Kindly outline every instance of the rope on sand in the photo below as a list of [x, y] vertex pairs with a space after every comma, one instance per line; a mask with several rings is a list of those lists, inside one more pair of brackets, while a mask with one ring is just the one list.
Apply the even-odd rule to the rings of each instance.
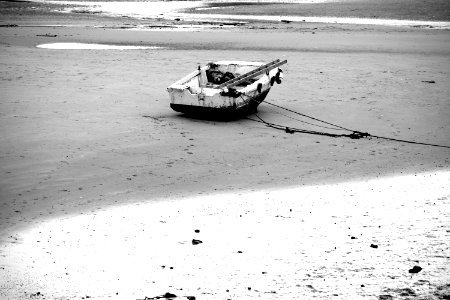
[[[333, 137], [345, 137], [353, 139], [368, 138], [374, 138], [406, 143], [437, 147], [447, 148], [450, 149], [450, 146], [407, 140], [403, 139], [399, 139], [377, 135], [373, 135], [367, 132], [363, 132], [356, 130], [349, 129], [342, 126], [325, 121], [290, 109], [266, 101], [262, 102], [273, 106], [290, 112], [313, 120], [322, 123], [335, 127], [334, 128], [326, 127], [326, 128], [338, 130], [345, 130], [351, 133], [345, 134], [339, 134], [327, 132], [310, 130], [286, 126], [274, 123], [271, 123], [264, 120], [258, 115], [256, 113], [254, 114], [258, 120], [247, 117], [247, 119], [253, 121], [262, 123], [269, 127], [279, 130], [282, 130], [288, 133], [292, 134], [296, 132], [310, 134], [326, 136]], [[323, 126], [307, 123], [309, 124], [321, 127]], [[302, 122], [304, 121], [298, 120]]]

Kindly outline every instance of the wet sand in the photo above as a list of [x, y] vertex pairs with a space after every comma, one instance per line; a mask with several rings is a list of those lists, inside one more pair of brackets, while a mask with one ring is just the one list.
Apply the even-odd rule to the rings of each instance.
[[444, 0], [411, 0], [407, 1], [397, 0], [384, 0], [380, 1], [360, 0], [342, 1], [320, 1], [309, 3], [285, 3], [288, 1], [263, 1], [255, 3], [251, 1], [211, 1], [199, 9], [194, 8], [190, 9], [196, 13], [215, 14], [267, 15], [276, 16], [294, 16], [313, 17], [322, 16], [346, 18], [369, 18], [382, 19], [421, 20], [450, 21], [450, 5], [448, 1]]
[[[269, 61], [276, 58], [288, 60], [283, 84], [272, 89], [267, 101], [346, 127], [379, 135], [449, 146], [450, 126], [450, 72], [448, 31], [361, 26], [349, 27], [261, 23], [226, 31], [196, 32], [141, 31], [112, 28], [33, 26], [29, 19], [15, 27], [0, 27], [1, 105], [0, 208], [2, 296], [16, 300], [20, 293], [36, 294], [40, 290], [48, 292], [51, 281], [60, 279], [51, 297], [81, 298], [97, 289], [82, 287], [83, 269], [62, 273], [61, 258], [48, 254], [56, 269], [45, 270], [46, 261], [39, 251], [56, 249], [48, 229], [58, 227], [63, 231], [67, 221], [83, 215], [93, 219], [97, 214], [121, 216], [115, 205], [143, 204], [150, 215], [163, 212], [169, 215], [181, 209], [198, 206], [190, 197], [208, 195], [208, 204], [223, 209], [224, 216], [234, 213], [220, 195], [239, 200], [238, 193], [267, 190], [274, 207], [286, 197], [269, 191], [294, 187], [382, 178], [395, 175], [434, 174], [437, 187], [426, 181], [413, 182], [422, 190], [439, 191], [439, 195], [419, 197], [415, 210], [416, 214], [429, 201], [438, 199], [429, 218], [443, 219], [424, 226], [417, 236], [434, 229], [448, 227], [448, 190], [439, 171], [449, 171], [450, 149], [372, 139], [355, 140], [303, 134], [287, 134], [246, 119], [228, 122], [190, 119], [169, 109], [166, 87], [201, 63], [225, 59]], [[156, 50], [56, 50], [35, 48], [41, 43], [75, 42], [164, 47]], [[292, 126], [318, 129], [282, 115], [287, 113], [263, 103], [259, 109], [259, 116], [268, 121]], [[42, 234], [48, 241], [43, 249], [26, 230], [43, 228]], [[422, 279], [432, 283], [435, 292], [439, 284], [429, 278], [448, 273], [443, 264]], [[308, 205], [286, 196], [298, 212], [306, 213]], [[206, 214], [198, 216], [203, 230], [216, 222]], [[432, 238], [433, 246], [445, 244], [449, 234], [444, 232]], [[412, 267], [414, 258], [405, 258], [406, 251], [398, 251], [398, 262]], [[116, 229], [102, 226], [100, 222], [91, 229], [113, 236]], [[80, 230], [74, 237], [67, 235], [62, 243], [72, 243], [88, 234]], [[410, 231], [401, 224], [396, 232], [382, 232], [397, 238]], [[142, 287], [140, 298], [155, 296], [156, 290]], [[290, 282], [285, 294], [295, 297], [304, 293], [294, 289]], [[34, 258], [47, 276], [36, 272], [28, 257]], [[132, 234], [139, 225], [124, 233], [130, 244], [135, 244]], [[363, 297], [372, 297], [388, 286], [378, 282], [379, 292], [363, 293]], [[268, 225], [280, 226], [282, 218], [266, 219]], [[62, 281], [79, 288], [65, 295], [66, 288]], [[165, 278], [168, 287], [171, 277], [155, 272], [151, 277]], [[232, 297], [245, 299], [249, 291], [245, 289]], [[268, 243], [261, 230], [255, 229], [261, 243]], [[99, 269], [91, 275], [97, 280], [105, 274]], [[148, 234], [157, 245], [160, 232]], [[408, 207], [408, 198], [400, 196], [396, 200]], [[354, 198], [364, 204], [365, 191]], [[319, 296], [308, 286], [308, 298]], [[429, 256], [438, 255], [436, 248], [429, 248]], [[367, 209], [376, 208], [377, 201], [371, 201]], [[100, 252], [86, 254], [98, 258], [104, 254]], [[295, 246], [287, 243], [284, 248], [294, 251]], [[220, 240], [220, 235], [211, 233], [211, 239]], [[306, 216], [297, 214], [295, 223]], [[143, 229], [153, 227], [154, 223], [143, 225]], [[198, 299], [221, 297], [204, 295]], [[260, 294], [270, 300], [273, 294]], [[96, 297], [100, 299], [107, 297], [99, 292]], [[125, 224], [134, 219], [131, 213]], [[153, 264], [170, 264], [154, 260]], [[208, 251], [220, 251], [212, 246]], [[353, 270], [344, 266], [345, 273]]]

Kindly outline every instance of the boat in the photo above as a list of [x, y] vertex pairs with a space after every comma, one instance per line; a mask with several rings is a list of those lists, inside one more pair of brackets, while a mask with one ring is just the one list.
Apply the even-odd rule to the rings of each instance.
[[238, 61], [220, 61], [209, 63], [201, 67], [184, 77], [174, 83], [167, 88], [170, 96], [170, 107], [175, 111], [190, 115], [194, 115], [206, 118], [214, 118], [218, 117], [229, 118], [241, 117], [256, 112], [259, 104], [265, 99], [271, 88], [275, 83], [280, 84], [283, 78], [283, 72], [279, 67], [287, 62], [287, 60], [281, 61], [278, 59], [269, 63]]

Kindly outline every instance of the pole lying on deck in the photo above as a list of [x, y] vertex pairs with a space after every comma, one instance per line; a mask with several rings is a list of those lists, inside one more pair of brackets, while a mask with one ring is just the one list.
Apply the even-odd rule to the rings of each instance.
[[231, 87], [235, 86], [252, 78], [267, 72], [275, 68], [287, 63], [287, 60], [281, 61], [278, 59], [276, 60], [271, 62], [265, 65], [259, 67], [249, 72], [232, 79], [216, 87], [218, 89], [222, 89]]

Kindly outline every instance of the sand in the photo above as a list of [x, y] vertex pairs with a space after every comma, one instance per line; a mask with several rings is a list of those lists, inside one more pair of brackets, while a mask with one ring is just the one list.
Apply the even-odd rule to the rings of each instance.
[[[443, 145], [450, 145], [449, 31], [366, 26], [252, 23], [232, 29], [201, 32], [119, 30], [117, 25], [128, 21], [113, 19], [90, 20], [103, 28], [85, 27], [76, 22], [58, 19], [65, 27], [48, 26], [53, 20], [37, 16], [35, 27], [32, 16], [23, 21], [5, 18], [4, 23], [20, 25], [15, 27], [0, 27], [1, 100], [0, 105], [0, 168], [1, 298], [19, 299], [23, 296], [48, 299], [94, 297], [152, 297], [167, 292], [204, 299], [226, 299], [226, 289], [233, 290], [232, 299], [289, 297], [328, 298], [336, 290], [340, 298], [377, 297], [386, 293], [400, 294], [410, 287], [421, 297], [429, 296], [438, 299], [438, 289], [449, 280], [436, 280], [448, 272], [448, 248], [444, 247], [448, 238], [448, 193], [449, 149], [375, 139], [355, 140], [303, 134], [287, 134], [246, 119], [225, 122], [187, 118], [169, 109], [166, 87], [202, 63], [225, 59], [258, 60], [287, 59], [284, 82], [270, 92], [267, 101], [350, 128], [378, 135]], [[279, 236], [281, 248], [274, 245], [256, 255], [258, 247], [269, 244], [276, 234], [266, 235], [266, 225], [283, 232], [305, 219], [310, 209], [317, 209], [317, 219], [331, 226], [330, 203], [337, 209], [342, 202], [348, 210], [337, 210], [336, 220], [342, 230], [348, 223], [361, 225], [356, 232], [342, 232], [336, 242], [338, 248], [346, 249], [356, 242], [359, 247], [372, 251], [371, 242], [386, 247], [388, 236], [394, 240], [408, 235], [407, 243], [390, 249], [394, 253], [375, 252], [369, 268], [382, 263], [391, 265], [386, 273], [376, 273], [367, 292], [355, 288], [370, 281], [354, 281], [357, 272], [345, 260], [331, 261], [309, 249], [303, 254], [306, 262], [287, 263], [296, 255], [297, 245], [317, 243], [322, 251], [329, 248], [330, 235], [316, 237], [313, 225], [290, 243], [285, 235]], [[158, 47], [165, 49], [133, 50], [58, 50], [36, 48], [41, 44], [65, 42]], [[287, 113], [263, 103], [259, 109], [259, 116], [270, 122], [311, 129], [318, 128], [281, 115]], [[215, 226], [231, 226], [243, 210], [253, 217], [248, 231], [217, 234]], [[99, 235], [115, 236], [111, 246], [114, 256], [100, 260], [102, 266], [90, 263], [105, 256], [106, 249], [89, 250], [105, 241], [96, 235], [86, 240], [93, 229]], [[373, 211], [368, 220], [370, 232], [354, 241], [346, 235], [362, 234], [361, 218], [349, 213], [355, 209]], [[151, 241], [141, 250], [157, 248], [160, 252], [148, 255], [148, 274], [135, 268], [147, 255], [136, 250], [146, 237]], [[407, 184], [387, 180], [388, 189], [381, 183], [372, 183], [382, 197], [377, 198], [368, 181], [405, 175]], [[206, 254], [209, 259], [206, 273], [193, 272], [193, 264]], [[305, 202], [284, 194], [283, 190], [302, 187]], [[192, 258], [183, 273], [164, 273], [185, 264], [185, 245]], [[161, 214], [177, 220], [168, 232], [162, 231]], [[417, 231], [409, 230], [410, 218], [400, 213], [406, 207], [418, 222]], [[352, 196], [331, 189], [348, 190], [354, 180], [361, 191]], [[322, 272], [310, 274], [301, 266], [305, 263], [310, 268], [319, 259]], [[193, 229], [201, 229], [203, 244], [194, 246], [190, 242], [196, 235]], [[337, 268], [352, 278], [353, 289], [347, 289]], [[119, 272], [128, 280], [116, 290], [111, 289]], [[181, 232], [183, 218], [196, 220], [199, 228], [187, 227]], [[245, 255], [230, 261], [230, 270], [219, 266], [238, 251]], [[408, 272], [416, 263], [425, 269], [419, 276], [412, 277]], [[236, 250], [223, 246], [239, 232]], [[316, 280], [329, 276], [340, 280], [323, 286]], [[282, 216], [288, 216], [289, 208], [298, 213], [287, 224]], [[264, 283], [268, 288], [255, 285], [262, 280], [257, 272], [267, 272]], [[365, 267], [360, 254], [350, 262]], [[332, 184], [323, 189], [307, 187], [318, 184]], [[383, 217], [384, 209], [400, 216]], [[244, 239], [247, 234], [258, 240], [253, 244]], [[266, 268], [256, 268], [256, 262], [265, 260]], [[127, 229], [117, 237], [117, 224]], [[284, 274], [300, 276], [301, 283]], [[174, 248], [172, 253], [164, 259], [165, 250]], [[239, 267], [252, 260], [249, 269]], [[436, 231], [440, 232], [427, 239], [426, 234]], [[137, 235], [140, 228], [151, 233]], [[380, 219], [382, 231], [374, 227]], [[415, 248], [414, 240], [420, 240], [420, 248]], [[307, 273], [314, 281], [306, 284]], [[427, 218], [419, 219], [423, 208]], [[136, 279], [135, 285], [129, 284], [128, 279]], [[121, 249], [125, 243], [134, 247]], [[91, 223], [88, 231], [81, 227]]]
[[[376, 299], [389, 296], [404, 299], [442, 299], [449, 291], [449, 266], [448, 262], [449, 212], [441, 209], [450, 204], [448, 189], [450, 175], [449, 171], [418, 175], [401, 176], [357, 182], [251, 192], [234, 193], [150, 202], [143, 202], [58, 218], [44, 223], [9, 238], [10, 245], [3, 248], [8, 257], [5, 280], [10, 283], [21, 283], [27, 278], [25, 285], [3, 286], [6, 295], [14, 297], [57, 299], [141, 299], [171, 293], [184, 300], [190, 296], [196, 299], [270, 299], [300, 298], [305, 299]], [[410, 273], [414, 266], [423, 268], [419, 273]], [[423, 186], [430, 188], [424, 192]]]

